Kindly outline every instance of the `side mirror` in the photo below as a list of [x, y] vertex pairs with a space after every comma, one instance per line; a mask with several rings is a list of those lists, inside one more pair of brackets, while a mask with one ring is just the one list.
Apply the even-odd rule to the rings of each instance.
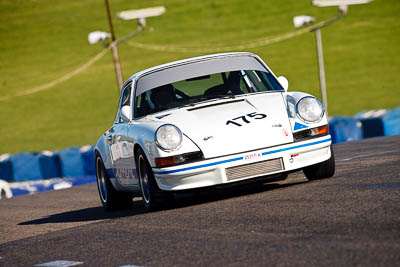
[[128, 105], [124, 106], [123, 106], [121, 110], [120, 116], [121, 116], [122, 121], [126, 122], [130, 120], [130, 106], [126, 106]]
[[283, 76], [279, 76], [278, 79], [279, 82], [286, 92], [288, 91], [289, 82], [288, 82], [287, 78]]

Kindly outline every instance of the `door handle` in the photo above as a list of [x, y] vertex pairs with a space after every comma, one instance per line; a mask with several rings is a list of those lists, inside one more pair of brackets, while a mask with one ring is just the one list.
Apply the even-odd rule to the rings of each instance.
[[113, 138], [113, 136], [111, 135], [107, 135], [107, 140], [111, 142]]

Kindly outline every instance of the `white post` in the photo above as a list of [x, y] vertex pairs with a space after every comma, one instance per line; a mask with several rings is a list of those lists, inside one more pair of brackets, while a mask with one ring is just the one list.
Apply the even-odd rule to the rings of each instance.
[[318, 62], [319, 71], [320, 89], [321, 94], [323, 103], [325, 106], [325, 110], [327, 117], [328, 115], [328, 109], [327, 96], [326, 89], [325, 72], [324, 67], [323, 52], [322, 43], [321, 32], [320, 28], [316, 28], [315, 31], [317, 48]]
[[117, 42], [114, 41], [111, 45], [112, 51], [113, 60], [116, 74], [118, 86], [120, 91], [122, 90], [123, 85], [124, 81], [123, 79], [121, 67], [119, 59], [118, 51], [117, 46]]
[[105, 0], [106, 9], [107, 13], [107, 16], [110, 28], [111, 34], [111, 38], [112, 42], [111, 44], [113, 60], [117, 79], [118, 86], [120, 91], [122, 90], [123, 83], [123, 79], [121, 67], [119, 60], [117, 45], [114, 29], [112, 21], [111, 12], [109, 2], [109, 0]]

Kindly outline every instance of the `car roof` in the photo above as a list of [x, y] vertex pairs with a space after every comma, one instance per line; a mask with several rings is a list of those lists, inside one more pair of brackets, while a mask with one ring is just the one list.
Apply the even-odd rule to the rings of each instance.
[[127, 82], [132, 80], [138, 83], [138, 92], [135, 94], [138, 95], [146, 91], [161, 85], [181, 80], [204, 75], [209, 74], [210, 69], [213, 69], [217, 72], [238, 70], [242, 67], [258, 70], [269, 70], [263, 61], [259, 57], [254, 54], [246, 52], [234, 52], [230, 53], [222, 53], [190, 58], [167, 63], [143, 70], [131, 76]]
[[188, 58], [180, 60], [170, 62], [151, 67], [136, 73], [132, 75], [129, 79], [129, 80], [134, 79], [146, 73], [152, 72], [156, 70], [160, 70], [166, 68], [172, 67], [172, 66], [185, 64], [193, 62], [206, 60], [223, 57], [238, 56], [253, 56], [257, 57], [256, 55], [248, 52], [233, 52], [229, 53], [222, 53], [206, 55]]

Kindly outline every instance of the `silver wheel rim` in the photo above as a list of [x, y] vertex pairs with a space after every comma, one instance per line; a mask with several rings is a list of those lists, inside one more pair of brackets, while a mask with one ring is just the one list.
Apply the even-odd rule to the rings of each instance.
[[104, 168], [102, 166], [101, 159], [99, 158], [98, 157], [96, 163], [97, 167], [96, 170], [97, 184], [99, 192], [101, 199], [104, 203], [107, 201], [107, 194], [105, 172]]
[[149, 204], [150, 202], [150, 192], [149, 175], [147, 169], [146, 163], [144, 157], [141, 155], [140, 154], [138, 159], [139, 177], [139, 181], [141, 189], [143, 199], [146, 204]]

